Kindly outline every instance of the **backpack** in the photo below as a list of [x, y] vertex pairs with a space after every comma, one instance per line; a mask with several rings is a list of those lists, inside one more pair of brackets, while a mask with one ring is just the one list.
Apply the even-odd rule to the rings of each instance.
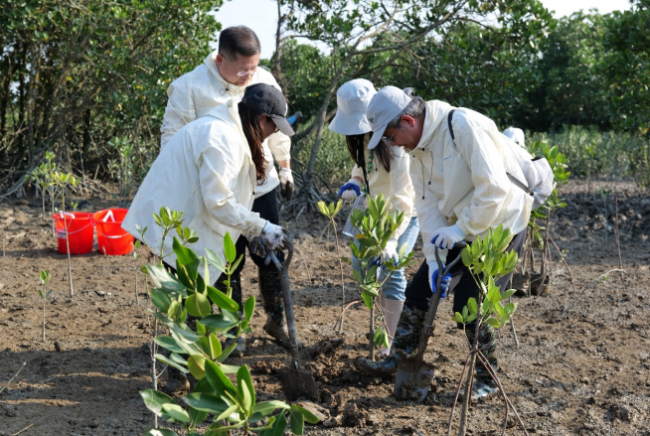
[[[512, 141], [504, 135], [502, 135], [505, 143], [518, 163], [524, 175], [526, 183], [522, 182], [508, 172], [507, 175], [511, 182], [529, 195], [533, 197], [532, 210], [536, 209], [543, 205], [552, 193], [555, 187], [554, 176], [552, 168], [545, 157], [541, 156], [533, 157], [522, 147]], [[452, 140], [455, 146], [455, 137], [452, 126], [452, 119], [455, 109], [449, 111], [447, 119], [448, 127]]]

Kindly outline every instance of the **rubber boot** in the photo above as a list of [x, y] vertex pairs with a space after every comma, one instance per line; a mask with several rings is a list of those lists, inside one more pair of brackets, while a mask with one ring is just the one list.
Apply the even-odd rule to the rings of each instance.
[[417, 351], [420, 339], [420, 336], [426, 320], [426, 311], [411, 305], [407, 302], [403, 307], [396, 330], [396, 333], [389, 353], [385, 360], [381, 361], [372, 361], [366, 358], [359, 358], [355, 361], [355, 365], [358, 370], [366, 375], [375, 377], [390, 378], [395, 375], [400, 360], [406, 357], [414, 355]]
[[[232, 299], [240, 306], [239, 315], [241, 319], [243, 311], [240, 309], [243, 308], [241, 286], [241, 280], [239, 274], [234, 274], [230, 280], [230, 286], [232, 290]], [[230, 355], [233, 357], [243, 357], [246, 350], [246, 340], [244, 335], [241, 335], [237, 340], [237, 344]], [[224, 283], [224, 279], [220, 277], [220, 280], [215, 284], [215, 288], [227, 295], [227, 287]], [[225, 347], [231, 346], [233, 339], [230, 338], [225, 341]], [[236, 335], [236, 328], [229, 331], [233, 336]]]
[[389, 343], [388, 347], [383, 347], [380, 351], [383, 355], [388, 356], [393, 340], [404, 304], [404, 301], [387, 299], [382, 293], [380, 296], [380, 304], [385, 321], [385, 324], [387, 328], [389, 337], [388, 342]]
[[258, 271], [260, 293], [262, 297], [263, 306], [267, 315], [267, 319], [264, 328], [265, 332], [278, 341], [285, 348], [290, 349], [291, 343], [285, 328], [284, 302], [281, 287], [280, 274], [274, 264], [259, 266]]
[[[496, 352], [497, 344], [497, 340], [496, 333], [493, 328], [487, 324], [483, 324], [479, 331], [478, 348], [485, 357], [493, 370], [496, 373], [498, 369], [498, 361]], [[476, 372], [475, 379], [472, 391], [472, 396], [477, 399], [484, 398], [496, 393], [498, 389], [495, 381], [493, 380], [484, 364], [477, 357], [476, 366]], [[472, 345], [475, 337], [475, 329], [473, 325], [465, 330], [469, 342]]]

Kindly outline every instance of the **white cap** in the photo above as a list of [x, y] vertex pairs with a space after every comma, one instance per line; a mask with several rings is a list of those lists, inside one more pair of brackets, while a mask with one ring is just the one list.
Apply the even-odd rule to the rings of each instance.
[[333, 120], [329, 125], [329, 129], [337, 133], [345, 135], [351, 135], [364, 134], [372, 131], [371, 127], [366, 117], [366, 111], [371, 98], [376, 94], [376, 90], [371, 82], [365, 79], [354, 79], [343, 84], [337, 91], [337, 102], [338, 110]]
[[402, 112], [408, 105], [413, 98], [409, 96], [401, 89], [393, 86], [386, 86], [376, 93], [370, 102], [366, 114], [369, 122], [372, 128], [373, 134], [371, 139], [368, 144], [368, 148], [372, 149], [376, 147], [380, 141], [388, 124]]

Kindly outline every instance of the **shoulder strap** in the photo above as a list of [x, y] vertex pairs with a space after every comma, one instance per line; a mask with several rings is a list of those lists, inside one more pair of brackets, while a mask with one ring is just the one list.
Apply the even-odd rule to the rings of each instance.
[[455, 110], [456, 109], [451, 109], [448, 114], [447, 119], [448, 129], [452, 139], [452, 141], [454, 144], [455, 146], [455, 136], [453, 131], [452, 122], [453, 114]]

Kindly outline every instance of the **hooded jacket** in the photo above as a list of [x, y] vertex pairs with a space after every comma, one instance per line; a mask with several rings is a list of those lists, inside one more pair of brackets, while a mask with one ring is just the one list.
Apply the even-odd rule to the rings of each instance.
[[[398, 240], [409, 224], [412, 217], [416, 215], [414, 207], [414, 192], [409, 173], [411, 157], [400, 147], [391, 147], [392, 157], [390, 171], [389, 173], [378, 159], [370, 159], [371, 151], [365, 146], [364, 155], [367, 168], [368, 183], [370, 190], [370, 196], [375, 197], [381, 192], [386, 200], [390, 197], [390, 211], [404, 212], [404, 218], [399, 228], [393, 233], [393, 239]], [[363, 169], [355, 164], [352, 171], [352, 176], [364, 180]], [[366, 145], [370, 135], [366, 135], [364, 141]]]
[[506, 173], [510, 173], [521, 181], [525, 179], [520, 167], [504, 141], [509, 140], [497, 128], [492, 120], [470, 109], [456, 107], [452, 122], [455, 140], [451, 138], [447, 123], [447, 116], [452, 107], [445, 102], [433, 100], [427, 102], [422, 136], [415, 149], [410, 152], [413, 159], [410, 172], [416, 195], [415, 200], [424, 245], [423, 250], [428, 261], [435, 261], [435, 248], [431, 241], [437, 229], [455, 224], [466, 234], [465, 240], [472, 241], [478, 236], [485, 237], [489, 228], [495, 228], [501, 224], [515, 235], [527, 227], [531, 212], [532, 198], [519, 188], [512, 184]]
[[[212, 109], [232, 99], [238, 102], [243, 98], [246, 86], [240, 86], [229, 83], [221, 76], [215, 62], [219, 51], [215, 51], [207, 56], [203, 64], [172, 82], [167, 89], [168, 101], [162, 126], [161, 148], [164, 149], [169, 140], [185, 125], [204, 116]], [[257, 198], [275, 189], [279, 184], [277, 172], [273, 164], [273, 156], [278, 161], [290, 160], [290, 149], [291, 143], [288, 136], [279, 132], [270, 136], [263, 144], [267, 173], [266, 182], [255, 190]], [[259, 83], [269, 84], [281, 90], [277, 82], [271, 74], [259, 66], [248, 85]]]
[[[242, 129], [236, 100], [231, 100], [181, 128], [161, 151], [139, 189], [121, 227], [140, 240], [136, 225], [147, 229], [143, 240], [156, 252], [160, 252], [162, 241], [162, 229], [156, 225], [153, 215], [165, 206], [173, 210], [184, 211], [184, 225], [195, 231], [200, 240], [189, 246], [200, 256], [204, 255], [206, 247], [215, 251], [223, 259], [223, 240], [227, 231], [236, 242], [240, 235], [259, 236], [266, 222], [259, 214], [251, 211], [256, 188], [256, 173], [249, 146]], [[176, 257], [172, 249], [174, 230], [168, 234], [164, 242], [164, 253], [171, 253], [164, 260], [174, 266]], [[210, 265], [211, 280], [215, 280], [221, 273]]]

